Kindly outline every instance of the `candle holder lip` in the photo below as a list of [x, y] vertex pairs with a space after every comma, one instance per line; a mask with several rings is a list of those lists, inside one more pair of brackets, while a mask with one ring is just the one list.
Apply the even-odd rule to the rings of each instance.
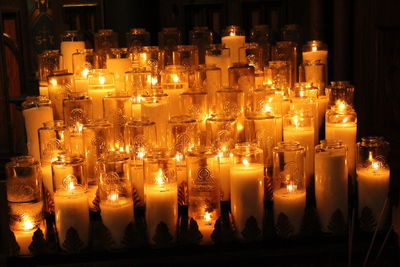
[[145, 160], [143, 161], [148, 161], [155, 160], [159, 159], [174, 160], [176, 155], [174, 152], [169, 149], [164, 147], [160, 147], [162, 148], [151, 148], [146, 154], [143, 159]]
[[129, 160], [129, 154], [125, 152], [117, 151], [108, 151], [101, 155], [101, 157], [97, 160], [101, 163], [108, 164], [113, 163], [124, 162]]
[[62, 187], [57, 189], [54, 193], [54, 196], [62, 196], [67, 197], [65, 196], [72, 197], [79, 197], [86, 194], [86, 190], [84, 186], [79, 184], [74, 184], [74, 188], [71, 190], [72, 189], [62, 188]]
[[347, 149], [347, 147], [343, 142], [342, 140], [334, 139], [326, 139], [320, 141], [320, 144], [315, 147], [316, 152], [323, 152], [329, 150], [340, 150]]
[[130, 52], [128, 49], [129, 48], [110, 48], [110, 53], [109, 53], [106, 55], [107, 59], [118, 58], [129, 58], [131, 53]]
[[289, 61], [277, 60], [272, 60], [268, 62], [268, 67], [264, 67], [264, 69], [270, 67], [280, 68], [281, 67], [285, 67], [289, 65], [288, 62]]
[[137, 119], [132, 118], [127, 122], [125, 126], [135, 128], [135, 127], [140, 128], [140, 127], [153, 126], [157, 124], [153, 121], [150, 121], [149, 119], [145, 117], [141, 117], [140, 120], [135, 120]]
[[342, 122], [344, 117], [347, 117], [346, 121], [349, 122], [357, 122], [357, 114], [353, 107], [347, 104], [344, 106], [339, 105], [341, 104], [337, 104], [333, 106], [327, 111], [327, 122], [333, 121], [337, 121]]
[[196, 146], [187, 151], [186, 157], [213, 157], [217, 156], [217, 152], [215, 148], [211, 146]]
[[292, 151], [305, 152], [305, 148], [303, 146], [302, 147], [298, 141], [282, 141], [284, 142], [279, 142], [276, 147], [273, 148], [273, 151], [276, 152]]
[[108, 127], [112, 127], [112, 123], [107, 120], [102, 118], [103, 119], [88, 119], [86, 123], [83, 126], [83, 131], [85, 128], [89, 128]]
[[256, 120], [254, 121], [262, 120], [275, 119], [276, 117], [277, 116], [273, 115], [272, 111], [264, 112], [259, 112], [254, 111], [250, 112], [246, 112], [245, 117], [248, 120]]
[[188, 95], [190, 96], [199, 95], [207, 95], [207, 92], [201, 90], [203, 89], [199, 87], [195, 88], [197, 87], [191, 87], [193, 88], [189, 88], [189, 89], [184, 91], [181, 95], [186, 95], [184, 96]]
[[242, 90], [237, 87], [221, 87], [220, 89], [215, 92], [220, 93], [243, 93], [243, 90]]
[[361, 138], [361, 142], [359, 142], [359, 144], [360, 146], [369, 147], [389, 146], [391, 144], [385, 140], [383, 136], [367, 136]]
[[144, 28], [131, 28], [129, 32], [130, 33], [135, 34], [139, 34], [148, 33], [146, 29]]
[[222, 32], [222, 36], [243, 36], [245, 35], [244, 32], [239, 25], [228, 25]]
[[23, 155], [21, 156], [11, 157], [10, 162], [6, 163], [7, 166], [12, 167], [10, 166], [21, 167], [28, 167], [34, 165], [39, 165], [39, 163], [33, 156], [27, 155]]
[[222, 113], [215, 113], [211, 115], [212, 116], [208, 118], [207, 121], [214, 122], [225, 122], [234, 123], [236, 120], [236, 118], [230, 114]]
[[52, 161], [52, 165], [60, 165], [62, 166], [68, 164], [74, 165], [79, 164], [83, 164], [84, 160], [84, 158], [80, 155], [75, 154], [71, 154], [68, 152], [64, 151], [57, 153], [57, 157], [56, 159]]
[[303, 45], [302, 51], [305, 52], [312, 51], [312, 47], [317, 47], [317, 51], [324, 50], [328, 50], [328, 46], [323, 41], [319, 40], [308, 40], [307, 43]]
[[196, 119], [189, 115], [174, 115], [176, 116], [172, 116], [169, 120], [169, 123], [172, 124], [187, 124], [196, 123]]
[[52, 78], [56, 79], [64, 77], [67, 78], [74, 75], [72, 74], [74, 73], [68, 72], [68, 69], [61, 69], [63, 70], [58, 70], [54, 71], [50, 74], [48, 76], [48, 80], [49, 82]]
[[75, 30], [66, 30], [68, 31], [64, 31], [61, 35], [61, 41], [84, 41], [83, 35], [81, 31]]

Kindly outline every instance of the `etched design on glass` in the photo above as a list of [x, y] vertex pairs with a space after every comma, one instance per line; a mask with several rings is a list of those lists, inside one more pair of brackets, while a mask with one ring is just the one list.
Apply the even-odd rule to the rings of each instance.
[[31, 200], [34, 196], [35, 194], [35, 189], [30, 185], [29, 185], [22, 183], [13, 183], [13, 185], [8, 187], [7, 189], [9, 192], [9, 198], [16, 199], [20, 202], [27, 201]]
[[125, 114], [124, 115], [124, 110], [120, 108], [113, 112], [113, 117], [112, 119], [115, 124], [119, 125], [123, 125], [127, 122], [127, 118]]
[[136, 151], [137, 151], [141, 148], [145, 148], [147, 147], [147, 143], [144, 136], [140, 134], [141, 135], [136, 135], [134, 138], [132, 143], [135, 150]]
[[177, 151], [184, 152], [182, 151], [190, 145], [190, 137], [185, 133], [181, 133], [176, 136], [175, 150]]
[[164, 169], [163, 168], [162, 173], [158, 173], [156, 177], [155, 176], [156, 182], [156, 183], [161, 184], [163, 184], [173, 182], [176, 180], [176, 173], [174, 169]]
[[51, 157], [53, 153], [57, 152], [55, 151], [63, 150], [63, 146], [60, 140], [56, 139], [52, 139], [47, 142], [44, 148], [43, 155], [43, 156], [47, 157]]
[[120, 176], [119, 176], [117, 172], [108, 172], [102, 175], [102, 182], [107, 185], [117, 184], [121, 182]]
[[192, 182], [196, 185], [211, 185], [215, 183], [215, 179], [211, 172], [208, 168], [199, 168], [197, 172], [197, 174], [196, 179]]
[[199, 118], [200, 116], [200, 105], [192, 104], [194, 105], [190, 105], [188, 108], [189, 115], [190, 115], [195, 118]]
[[285, 163], [283, 171], [281, 173], [281, 177], [280, 182], [281, 182], [287, 185], [290, 184], [298, 185], [302, 179], [302, 175], [301, 171], [297, 166], [296, 162], [292, 161], [288, 161], [290, 162]]
[[96, 152], [97, 156], [98, 156], [106, 152], [106, 144], [104, 138], [101, 136], [97, 135], [92, 139], [91, 144], [94, 148], [95, 147]]
[[71, 123], [76, 124], [78, 122], [82, 122], [84, 118], [84, 112], [82, 108], [76, 108], [72, 110], [71, 109], [70, 115], [70, 119]]
[[223, 111], [225, 114], [236, 115], [240, 112], [238, 105], [236, 103], [228, 101], [225, 101], [223, 105]]

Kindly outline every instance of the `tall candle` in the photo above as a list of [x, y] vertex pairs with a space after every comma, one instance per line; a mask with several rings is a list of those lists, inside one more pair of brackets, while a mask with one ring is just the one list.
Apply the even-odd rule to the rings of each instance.
[[263, 206], [264, 202], [264, 168], [263, 164], [255, 163], [248, 163], [245, 159], [243, 163], [233, 164], [230, 169], [231, 187], [231, 209], [238, 235], [243, 237], [242, 232], [245, 228], [247, 220], [252, 216], [256, 219], [258, 227], [262, 229], [264, 210]]
[[123, 240], [125, 234], [125, 230], [129, 223], [133, 222], [134, 218], [134, 207], [132, 199], [121, 198], [120, 199], [116, 193], [116, 197], [111, 197], [105, 201], [100, 202], [101, 215], [103, 223], [107, 228], [110, 232], [114, 241], [119, 247]]
[[303, 52], [302, 54], [304, 63], [306, 61], [312, 62], [311, 61], [321, 60], [319, 61], [326, 66], [324, 67], [327, 68], [328, 58], [328, 51], [326, 50], [316, 50], [314, 51]]
[[[381, 166], [379, 162], [375, 161], [372, 161], [370, 166], [365, 168], [357, 168], [358, 193], [359, 209], [359, 214], [361, 217], [362, 208], [368, 207], [371, 211], [377, 223], [385, 201], [388, 195], [390, 179], [390, 170]], [[385, 224], [381, 222], [379, 229], [382, 229]]]
[[93, 108], [93, 118], [96, 119], [102, 119], [103, 117], [103, 99], [105, 96], [113, 94], [115, 91], [115, 89], [113, 85], [101, 85], [97, 86], [89, 86], [88, 92], [88, 96], [92, 98]]
[[203, 237], [201, 241], [201, 244], [207, 245], [212, 244], [212, 234], [214, 230], [214, 228], [215, 220], [212, 220], [211, 215], [210, 213], [206, 212], [205, 213], [202, 220], [198, 219], [200, 220], [197, 221], [199, 230]]
[[110, 72], [114, 73], [115, 77], [115, 85], [116, 89], [118, 92], [125, 91], [125, 72], [126, 72], [130, 69], [131, 65], [132, 64], [130, 59], [128, 58], [108, 58], [106, 62], [107, 68]]
[[157, 96], [152, 100], [153, 97], [149, 97], [148, 101], [143, 101], [141, 108], [142, 116], [147, 118], [151, 121], [156, 122], [157, 145], [160, 147], [165, 147], [167, 143], [166, 135], [169, 116], [168, 109], [168, 105], [165, 100], [165, 96], [163, 94], [158, 101]]
[[219, 160], [219, 173], [218, 173], [220, 185], [221, 201], [230, 201], [231, 197], [231, 181], [230, 176], [231, 158], [227, 157], [221, 157], [220, 155]]
[[78, 51], [76, 50], [84, 50], [85, 48], [85, 42], [83, 41], [62, 41], [60, 46], [60, 50], [63, 57], [64, 65], [65, 69], [68, 69], [68, 72], [73, 73], [73, 66], [72, 55]]
[[321, 145], [317, 146], [315, 158], [315, 189], [316, 205], [323, 231], [330, 231], [327, 227], [330, 223], [333, 214], [339, 209], [342, 214], [345, 221], [347, 223], [348, 197], [348, 173], [346, 155], [346, 148], [340, 143], [328, 143], [328, 147], [321, 142]]
[[178, 115], [182, 115], [181, 98], [181, 94], [183, 93], [184, 89], [169, 89], [164, 91], [168, 94], [168, 103], [169, 115], [170, 117]]
[[43, 184], [44, 188], [50, 192], [52, 195], [53, 193], [53, 185], [52, 170], [51, 165], [42, 165], [41, 170], [42, 170]]
[[22, 230], [17, 230], [13, 231], [17, 243], [20, 249], [19, 252], [20, 255], [26, 255], [30, 254], [29, 246], [30, 246], [33, 240], [32, 240], [34, 233], [37, 229], [32, 221], [28, 218], [24, 218], [23, 222], [22, 223]]
[[239, 62], [239, 48], [244, 46], [245, 42], [245, 36], [237, 35], [232, 35], [234, 36], [228, 35], [230, 36], [225, 36], [221, 38], [221, 41], [223, 45], [224, 43], [226, 47], [230, 49], [230, 58], [232, 63], [237, 62]]
[[293, 234], [297, 234], [300, 230], [303, 218], [305, 208], [306, 200], [306, 192], [303, 190], [297, 190], [292, 188], [289, 184], [286, 188], [281, 188], [273, 192], [274, 212], [275, 221], [276, 223], [281, 213], [287, 216], [290, 223], [293, 228]]
[[[229, 86], [229, 81], [228, 70], [230, 66], [231, 66], [229, 53], [225, 55], [214, 56], [212, 55], [206, 55], [205, 60], [205, 61], [207, 65], [211, 65], [215, 64], [216, 66], [217, 67], [221, 69], [221, 80], [222, 86], [227, 87]], [[207, 86], [208, 84], [208, 76], [207, 78]], [[217, 91], [220, 88], [216, 88]]]
[[161, 222], [167, 225], [169, 233], [174, 237], [176, 233], [176, 229], [178, 217], [178, 209], [177, 188], [176, 184], [147, 184], [145, 188], [146, 206], [146, 219], [150, 241], [151, 243], [155, 243], [154, 238], [156, 233], [157, 227]]
[[53, 120], [53, 109], [49, 106], [38, 106], [40, 107], [35, 107], [23, 110], [23, 114], [24, 118], [27, 137], [28, 154], [32, 156], [37, 160], [40, 161], [39, 141], [38, 136], [38, 129], [42, 127], [44, 122], [51, 121]]
[[306, 151], [306, 185], [308, 185], [314, 172], [314, 145], [315, 147], [314, 138], [314, 131], [313, 127], [302, 127], [288, 126], [284, 126], [284, 142], [291, 141], [295, 141], [299, 142], [301, 146], [305, 147]]
[[89, 209], [88, 205], [87, 196], [83, 188], [75, 186], [70, 184], [67, 189], [60, 189], [56, 191], [54, 195], [55, 213], [56, 226], [58, 235], [59, 243], [62, 248], [66, 239], [68, 230], [72, 227], [78, 234], [80, 239], [84, 244], [85, 248], [88, 244], [89, 232]]
[[132, 186], [135, 189], [138, 196], [140, 200], [140, 202], [139, 206], [143, 206], [145, 198], [144, 197], [144, 182], [143, 165], [142, 163], [138, 164], [132, 163], [130, 165], [130, 174], [131, 178]]

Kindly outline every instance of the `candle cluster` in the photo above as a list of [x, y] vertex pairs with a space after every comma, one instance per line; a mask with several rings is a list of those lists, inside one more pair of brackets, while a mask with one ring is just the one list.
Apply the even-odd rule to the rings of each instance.
[[[301, 232], [307, 197], [314, 198], [323, 230], [329, 232], [333, 214], [340, 212], [347, 222], [348, 173], [353, 180], [358, 176], [360, 210], [368, 207], [376, 218], [388, 191], [389, 170], [385, 156], [377, 147], [385, 143], [381, 140], [368, 145], [359, 144], [359, 152], [365, 147], [370, 148], [370, 157], [364, 163], [360, 157], [356, 166], [356, 141], [357, 119], [352, 103], [354, 88], [347, 82], [334, 82], [327, 88], [327, 47], [319, 41], [311, 41], [303, 47], [303, 64], [299, 62], [298, 44], [286, 41], [277, 43], [271, 50], [272, 59], [268, 62], [257, 55], [267, 49], [262, 44], [246, 43], [244, 34], [237, 25], [226, 28], [221, 45], [172, 45], [166, 40], [159, 47], [143, 46], [132, 38], [129, 48], [111, 48], [97, 43], [94, 51], [85, 49], [84, 42], [71, 32], [62, 40], [60, 52], [46, 52], [41, 56], [41, 96], [27, 99], [23, 106], [31, 158], [39, 168], [37, 186], [44, 185], [47, 214], [54, 214], [60, 247], [66, 250], [69, 233], [74, 230], [85, 247], [89, 241], [89, 211], [100, 212], [102, 222], [111, 235], [115, 247], [122, 247], [126, 228], [135, 220], [134, 211], [144, 209], [148, 240], [152, 244], [174, 242], [177, 234], [178, 206], [188, 206], [188, 216], [195, 221], [203, 244], [210, 244], [224, 205], [231, 212], [237, 239], [259, 240], [262, 236], [265, 212], [265, 201], [272, 201], [274, 221], [278, 234], [284, 221], [290, 226], [290, 236]], [[50, 61], [63, 65], [58, 72], [45, 63]], [[163, 39], [177, 37], [172, 30], [163, 33]], [[112, 32], [100, 32], [103, 39], [114, 38]], [[20, 176], [11, 171], [9, 177]], [[365, 196], [373, 193], [373, 199]]]

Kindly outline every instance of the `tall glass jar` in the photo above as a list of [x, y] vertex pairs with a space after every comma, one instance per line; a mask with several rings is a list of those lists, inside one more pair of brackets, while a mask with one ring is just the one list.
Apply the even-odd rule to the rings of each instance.
[[275, 90], [279, 91], [283, 95], [288, 95], [288, 90], [290, 86], [290, 66], [288, 62], [286, 61], [279, 60], [275, 60], [273, 61], [269, 61], [268, 65], [269, 66], [264, 68], [264, 76], [265, 74], [264, 80], [266, 83], [272, 85]]
[[48, 76], [48, 89], [49, 99], [51, 100], [53, 108], [54, 118], [57, 120], [63, 120], [63, 100], [67, 98], [71, 93], [75, 91], [74, 86], [74, 77], [72, 73], [68, 73], [61, 71]]
[[229, 48], [230, 50], [230, 57], [231, 63], [234, 63], [239, 62], [239, 48], [244, 46], [245, 42], [245, 34], [244, 32], [239, 26], [235, 25], [231, 25], [227, 27], [226, 27], [222, 33], [221, 43], [225, 45], [225, 47]]
[[134, 221], [134, 205], [132, 197], [131, 179], [129, 173], [129, 158], [128, 154], [115, 151], [106, 153], [98, 162], [99, 174], [99, 186], [100, 206], [102, 222], [110, 232], [116, 247], [121, 247], [125, 234], [126, 229], [129, 224]]
[[349, 81], [335, 81], [330, 83], [332, 84], [326, 88], [326, 93], [328, 100], [328, 108], [337, 104], [338, 103], [344, 103], [353, 107], [354, 107], [354, 94], [355, 90], [354, 86], [349, 83]]
[[297, 45], [295, 42], [287, 41], [281, 41], [276, 43], [272, 50], [272, 59], [275, 60], [282, 61], [286, 61], [289, 63], [290, 69], [290, 79], [289, 86], [292, 88], [297, 81], [298, 79], [298, 67], [300, 63], [299, 57], [299, 53]]
[[236, 120], [234, 117], [224, 114], [217, 114], [206, 120], [206, 129], [207, 136], [206, 140], [207, 146], [211, 146], [220, 151], [229, 153], [230, 150], [233, 149], [236, 143], [236, 130], [237, 132]]
[[144, 168], [145, 188], [144, 192], [146, 205], [146, 220], [148, 232], [149, 242], [156, 245], [161, 246], [168, 245], [175, 240], [178, 218], [178, 198], [176, 174], [176, 164], [173, 156], [165, 149], [154, 150], [145, 156], [144, 161]]
[[[363, 137], [360, 142], [357, 143], [357, 170], [356, 168], [358, 187], [358, 207], [360, 223], [361, 228], [365, 231], [372, 231], [378, 228], [378, 230], [382, 230], [385, 226], [389, 208], [388, 195], [390, 183], [389, 148], [390, 149], [389, 143], [385, 141], [383, 137], [373, 136], [368, 137]], [[369, 222], [372, 218], [373, 224]]]
[[62, 69], [66, 69], [68, 72], [73, 73], [72, 55], [78, 50], [84, 50], [85, 48], [85, 44], [83, 35], [80, 32], [76, 31], [65, 31], [61, 36], [61, 38], [60, 51], [63, 57], [64, 64], [64, 68]]
[[[316, 205], [321, 225], [322, 231], [327, 232], [333, 232], [335, 228], [332, 226], [340, 226], [341, 223], [347, 226], [348, 204], [348, 172], [346, 154], [347, 156], [347, 148], [340, 140], [322, 140], [320, 144], [315, 147], [315, 189]], [[335, 234], [339, 234], [338, 232], [334, 232]]]
[[251, 29], [250, 36], [250, 41], [256, 43], [260, 46], [262, 50], [261, 54], [262, 54], [261, 58], [262, 58], [261, 62], [264, 64], [268, 64], [267, 63], [270, 59], [270, 53], [272, 40], [270, 27], [267, 25], [256, 25]]
[[114, 81], [115, 85], [116, 93], [126, 93], [125, 82], [125, 72], [129, 71], [132, 68], [131, 55], [127, 48], [112, 48], [107, 55], [106, 62], [106, 67], [109, 72], [114, 74]]
[[209, 45], [213, 43], [213, 33], [205, 26], [195, 26], [189, 33], [189, 43], [192, 45], [196, 45], [198, 49], [199, 53], [199, 64], [204, 64], [205, 62], [205, 52]]
[[326, 44], [319, 40], [310, 40], [312, 41], [308, 41], [304, 46], [303, 44], [302, 52], [303, 62], [307, 62], [306, 61], [310, 62], [318, 60], [320, 61], [320, 63], [324, 65], [324, 71], [325, 81], [328, 81], [328, 48]]
[[237, 88], [242, 91], [246, 94], [252, 91], [255, 87], [255, 71], [254, 67], [247, 64], [238, 63], [234, 63], [232, 67], [230, 67], [228, 71], [229, 75], [229, 87]]
[[39, 85], [39, 94], [48, 97], [48, 88], [47, 77], [57, 71], [64, 69], [64, 64], [63, 60], [62, 55], [59, 50], [46, 50], [41, 54], [40, 54], [38, 58], [39, 78], [40, 76]]
[[51, 101], [47, 97], [43, 96], [28, 96], [22, 104], [23, 111], [22, 112], [24, 118], [27, 141], [28, 154], [34, 157], [38, 162], [40, 159], [40, 154], [38, 133], [38, 129], [42, 126], [44, 122], [51, 121], [53, 120], [53, 109], [51, 106]]
[[69, 128], [72, 133], [81, 133], [83, 125], [87, 123], [88, 121], [93, 119], [92, 98], [88, 97], [81, 93], [76, 93], [70, 95], [68, 99], [64, 99], [63, 104], [63, 108], [65, 125]]
[[7, 196], [10, 218], [10, 228], [14, 233], [17, 242], [20, 248], [19, 254], [25, 255], [30, 253], [29, 247], [32, 241], [33, 234], [39, 227], [43, 220], [43, 206], [42, 183], [42, 179], [39, 162], [35, 160], [32, 156], [11, 157], [11, 162], [6, 163], [7, 183]]
[[262, 52], [263, 52], [260, 46], [256, 43], [246, 43], [244, 46], [239, 49], [239, 62], [254, 67], [255, 83], [254, 87], [256, 88], [263, 85], [264, 79], [264, 74], [263, 70], [264, 66], [264, 62], [262, 60]]
[[226, 86], [225, 87], [229, 86], [229, 81], [228, 70], [231, 65], [230, 56], [230, 49], [226, 47], [222, 44], [213, 44], [206, 50], [206, 54], [205, 61], [206, 65], [210, 65], [215, 64], [215, 66], [221, 69], [221, 78], [222, 86]]
[[150, 33], [143, 28], [132, 28], [126, 35], [127, 43], [127, 47], [129, 51], [135, 50], [135, 47], [142, 46], [146, 46], [150, 45]]
[[305, 149], [297, 142], [290, 141], [292, 142], [283, 142], [273, 149], [273, 155], [273, 203], [275, 225], [278, 235], [285, 237], [296, 235], [300, 232], [304, 214], [306, 202], [306, 195], [305, 172], [306, 168], [305, 163]]
[[264, 212], [264, 173], [263, 154], [262, 150], [252, 143], [238, 143], [232, 152], [233, 154], [233, 162], [230, 170], [231, 188], [231, 210], [238, 238], [249, 241], [259, 240], [262, 237]]
[[111, 95], [115, 93], [115, 83], [114, 74], [109, 72], [105, 69], [98, 69], [93, 71], [89, 74], [88, 79], [89, 84], [88, 87], [88, 96], [92, 98], [93, 108], [93, 119], [102, 119], [104, 115], [103, 112], [103, 98], [106, 96]]
[[213, 232], [215, 223], [220, 215], [220, 190], [218, 178], [218, 174], [219, 168], [218, 163], [218, 159], [215, 152], [211, 149], [203, 148], [198, 148], [188, 152], [187, 157], [189, 205], [189, 217], [193, 218], [197, 223], [200, 231], [203, 237], [201, 243], [206, 244], [212, 243], [212, 239], [211, 236]]

